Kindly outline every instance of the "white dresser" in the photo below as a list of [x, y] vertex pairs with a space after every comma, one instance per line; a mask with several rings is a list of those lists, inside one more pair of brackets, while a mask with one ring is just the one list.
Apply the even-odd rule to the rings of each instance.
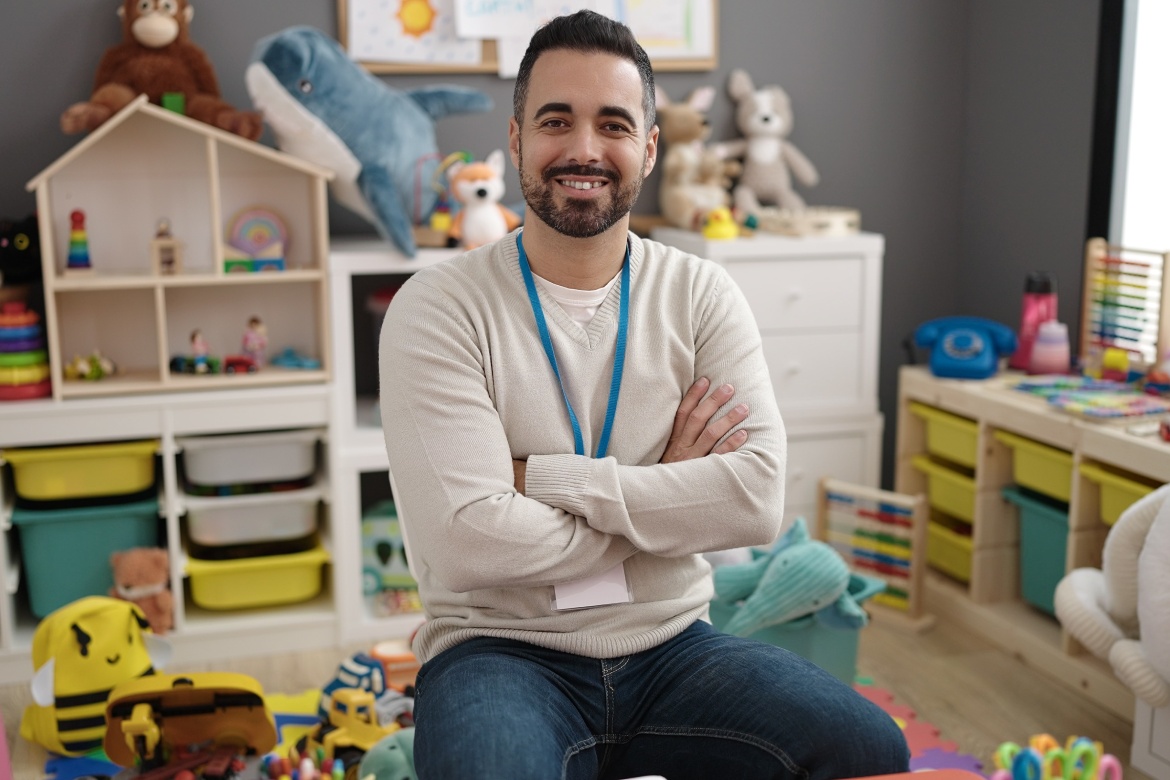
[[880, 480], [882, 417], [878, 409], [878, 364], [883, 236], [867, 233], [844, 237], [789, 237], [759, 233], [752, 237], [732, 240], [709, 240], [696, 233], [672, 228], [656, 228], [651, 235], [655, 240], [723, 264], [746, 296], [761, 332], [765, 356], [788, 434], [789, 452], [787, 475], [786, 513], [790, 518], [802, 514], [811, 520], [815, 511], [818, 479], [828, 476], [877, 488]]

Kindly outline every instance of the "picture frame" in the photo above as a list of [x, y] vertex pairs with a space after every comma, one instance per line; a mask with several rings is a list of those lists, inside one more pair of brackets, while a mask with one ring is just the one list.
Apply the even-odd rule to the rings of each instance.
[[[638, 35], [649, 55], [655, 72], [681, 72], [714, 70], [718, 64], [718, 0], [691, 0], [684, 6], [693, 17], [687, 21], [691, 29], [697, 30], [689, 46], [668, 45], [645, 36]], [[437, 62], [412, 62], [383, 60], [363, 56], [355, 58], [360, 65], [375, 74], [449, 74], [500, 73], [501, 59], [506, 58], [496, 41], [491, 39], [479, 42], [478, 59], [475, 63], [448, 64]], [[373, 11], [384, 0], [337, 0], [338, 16], [338, 40], [348, 53], [354, 40], [354, 27], [358, 19]], [[672, 9], [680, 5], [672, 0], [655, 0]], [[399, 8], [405, 2], [420, 2], [420, 0], [389, 0]]]

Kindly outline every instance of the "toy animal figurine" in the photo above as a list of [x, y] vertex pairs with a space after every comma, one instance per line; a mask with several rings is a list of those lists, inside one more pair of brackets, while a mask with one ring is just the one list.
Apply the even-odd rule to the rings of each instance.
[[109, 596], [134, 603], [142, 610], [155, 635], [163, 635], [173, 627], [173, 596], [168, 587], [170, 577], [169, 558], [166, 550], [160, 548], [140, 547], [112, 553], [110, 560], [114, 583], [109, 592]]
[[256, 113], [237, 110], [222, 100], [214, 70], [204, 51], [189, 39], [189, 27], [194, 11], [188, 0], [123, 0], [117, 12], [121, 18], [123, 41], [106, 51], [98, 66], [94, 90], [88, 101], [73, 104], [62, 114], [60, 122], [63, 131], [68, 134], [94, 130], [141, 94], [147, 94], [152, 103], [163, 105], [165, 96], [178, 95], [185, 115], [252, 140], [258, 139], [263, 129], [261, 117]]
[[448, 178], [451, 194], [461, 205], [447, 235], [466, 248], [471, 249], [499, 240], [520, 225], [521, 219], [516, 213], [499, 204], [504, 192], [504, 152], [497, 149], [489, 154], [485, 161], [468, 163], [457, 161], [448, 168]]
[[373, 76], [348, 57], [335, 40], [310, 27], [292, 27], [259, 41], [245, 75], [250, 98], [272, 129], [280, 149], [334, 171], [331, 192], [341, 204], [371, 222], [381, 235], [410, 257], [417, 252], [412, 226], [426, 222], [439, 196], [428, 184], [440, 162], [433, 122], [450, 114], [490, 110], [492, 103], [487, 94], [465, 87], [436, 85], [404, 92]]
[[362, 758], [359, 767], [358, 776], [364, 780], [371, 778], [375, 780], [416, 780], [413, 757], [415, 729], [409, 726], [380, 739]]
[[805, 203], [792, 187], [792, 177], [807, 186], [813, 186], [820, 180], [814, 165], [787, 138], [793, 130], [793, 114], [789, 97], [779, 86], [771, 85], [756, 89], [748, 72], [737, 68], [729, 76], [728, 92], [736, 103], [736, 125], [744, 138], [714, 145], [717, 152], [725, 156], [743, 158], [743, 173], [733, 193], [734, 206], [744, 214], [759, 215], [762, 204], [776, 205], [785, 209], [804, 209]]
[[1103, 551], [1101, 569], [1081, 568], [1069, 572], [1058, 584], [1054, 599], [1056, 615], [1066, 630], [1096, 656], [1109, 661], [1116, 676], [1140, 698], [1155, 709], [1170, 705], [1170, 485], [1165, 485], [1128, 507], [1107, 534]]
[[69, 603], [50, 614], [39, 623], [33, 636], [31, 656], [35, 671], [32, 683], [33, 702], [24, 711], [20, 727], [21, 736], [54, 752], [74, 756], [84, 755], [102, 746], [106, 729], [105, 710], [108, 694], [119, 683], [153, 673], [170, 659], [170, 644], [148, 632], [149, 624], [141, 610], [135, 604], [101, 596], [91, 596]]
[[741, 231], [734, 219], [730, 209], [725, 206], [720, 206], [708, 212], [704, 218], [701, 233], [706, 238], [716, 240], [727, 240], [737, 238]]
[[685, 103], [673, 103], [664, 91], [656, 86], [655, 95], [657, 120], [660, 130], [659, 140], [664, 148], [662, 181], [659, 190], [659, 206], [663, 216], [673, 225], [688, 230], [699, 230], [707, 214], [717, 208], [729, 206], [731, 178], [740, 174], [741, 167], [738, 161], [725, 159], [714, 150], [703, 145], [712, 132], [706, 116], [715, 96], [714, 87], [697, 88]]

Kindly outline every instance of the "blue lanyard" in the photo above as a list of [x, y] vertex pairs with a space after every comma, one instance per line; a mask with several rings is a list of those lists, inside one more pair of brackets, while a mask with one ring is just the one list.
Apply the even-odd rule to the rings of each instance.
[[[619, 321], [610, 391], [605, 420], [597, 451], [596, 458], [604, 458], [607, 450], [620, 392], [626, 347], [629, 312], [630, 265], [630, 249], [628, 241], [623, 265], [621, 280]], [[573, 431], [575, 451], [576, 455], [584, 455], [583, 437], [580, 425], [572, 407], [559, 372], [552, 341], [523, 244], [521, 231], [516, 238], [520, 267], [545, 353], [560, 386]]]

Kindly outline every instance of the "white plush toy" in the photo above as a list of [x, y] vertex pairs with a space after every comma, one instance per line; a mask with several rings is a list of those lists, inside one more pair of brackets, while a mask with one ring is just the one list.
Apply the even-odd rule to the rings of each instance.
[[1117, 677], [1150, 706], [1156, 709], [1170, 704], [1170, 485], [1165, 485], [1127, 508], [1108, 534], [1104, 547], [1102, 569], [1080, 568], [1069, 573], [1060, 581], [1055, 594], [1055, 612], [1066, 630], [1098, 657], [1109, 660]]
[[793, 129], [793, 115], [788, 95], [779, 86], [771, 85], [756, 89], [749, 74], [740, 68], [729, 74], [728, 92], [736, 103], [736, 125], [744, 138], [714, 145], [714, 149], [723, 156], [743, 159], [743, 173], [733, 193], [734, 205], [744, 214], [759, 215], [762, 203], [793, 210], [804, 209], [805, 203], [792, 187], [792, 177], [807, 186], [814, 186], [820, 180], [814, 165], [787, 138]]
[[462, 206], [451, 226], [448, 236], [470, 249], [498, 240], [517, 227], [521, 221], [517, 214], [499, 203], [504, 193], [504, 156], [502, 150], [497, 149], [488, 155], [485, 161], [468, 163], [456, 162], [449, 167], [447, 173], [451, 194]]

